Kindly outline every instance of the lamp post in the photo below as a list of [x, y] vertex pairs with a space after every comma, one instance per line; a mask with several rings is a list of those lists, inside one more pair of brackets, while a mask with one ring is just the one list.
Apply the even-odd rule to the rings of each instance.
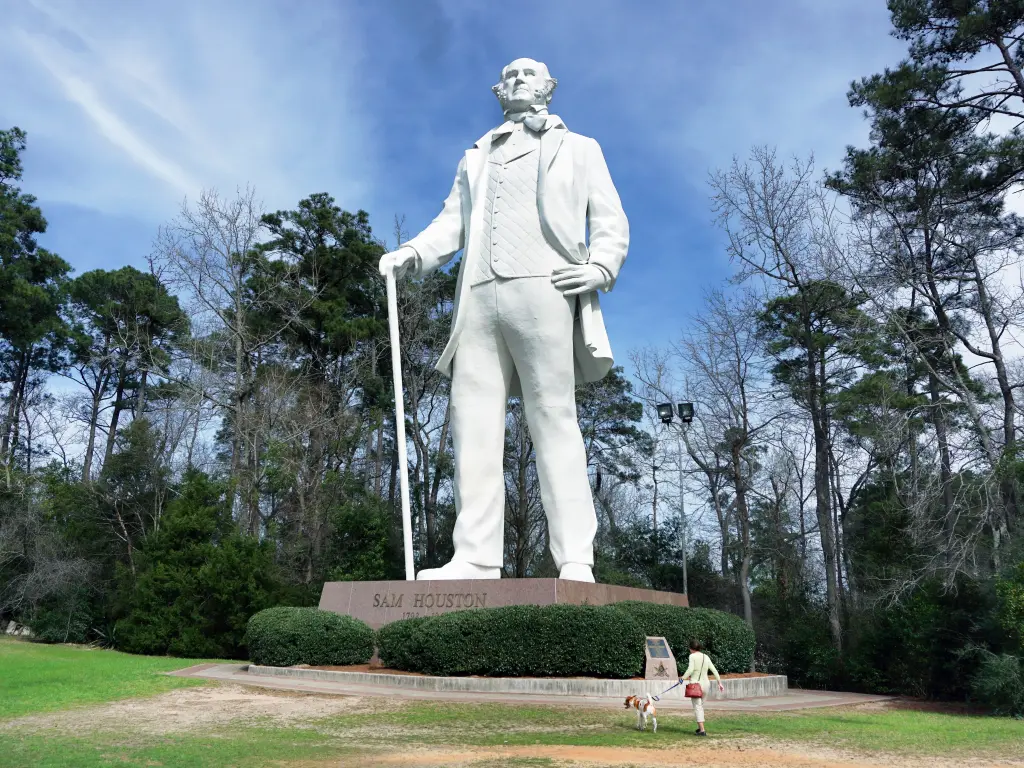
[[678, 465], [679, 481], [679, 510], [681, 526], [683, 574], [683, 592], [688, 595], [687, 550], [687, 522], [685, 510], [685, 497], [683, 489], [683, 458], [682, 431], [692, 422], [694, 414], [694, 407], [692, 402], [677, 403], [674, 410], [672, 403], [663, 403], [657, 405], [658, 416], [663, 424], [667, 426], [672, 422], [675, 411], [679, 418], [682, 426], [677, 435]]

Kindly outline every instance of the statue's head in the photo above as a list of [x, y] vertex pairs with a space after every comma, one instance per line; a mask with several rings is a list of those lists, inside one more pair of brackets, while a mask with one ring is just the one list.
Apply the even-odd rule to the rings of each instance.
[[545, 64], [526, 58], [521, 58], [512, 62], [502, 70], [500, 82], [492, 87], [505, 113], [525, 111], [533, 106], [547, 106], [550, 102], [557, 83], [556, 79], [551, 77]]

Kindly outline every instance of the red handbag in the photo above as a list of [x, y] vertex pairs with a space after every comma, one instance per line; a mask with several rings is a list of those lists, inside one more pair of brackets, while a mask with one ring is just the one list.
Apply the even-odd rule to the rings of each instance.
[[[688, 698], [704, 698], [704, 693], [701, 684], [698, 682], [690, 682], [685, 687], [684, 692], [684, 696]], [[703, 666], [702, 668], [702, 673], [698, 675], [698, 679], [703, 676]], [[705, 658], [704, 660], [706, 663], [707, 659], [706, 654], [703, 654]]]

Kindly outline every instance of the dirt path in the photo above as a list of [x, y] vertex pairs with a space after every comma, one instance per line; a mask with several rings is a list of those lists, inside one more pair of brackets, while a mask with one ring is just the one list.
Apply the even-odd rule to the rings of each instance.
[[[1024, 762], [992, 762], [981, 760], [910, 759], [888, 755], [880, 755], [869, 758], [804, 747], [799, 747], [799, 753], [783, 746], [760, 745], [747, 748], [732, 743], [715, 746], [662, 749], [652, 748], [551, 746], [545, 745], [451, 750], [443, 748], [417, 749], [404, 749], [401, 753], [373, 755], [360, 762], [360, 766], [404, 766], [408, 768], [421, 768], [499, 765], [508, 760], [548, 759], [560, 766], [677, 766], [696, 765], [717, 768], [776, 768], [781, 765], [796, 768], [874, 768], [897, 765], [901, 768], [1020, 768]], [[282, 764], [282, 768], [324, 768], [341, 765], [336, 761], [322, 762], [299, 762]]]
[[0, 730], [49, 731], [76, 733], [87, 731], [124, 730], [126, 723], [135, 732], [152, 735], [165, 735], [198, 729], [265, 719], [278, 724], [286, 724], [369, 709], [380, 712], [381, 702], [374, 700], [369, 702], [357, 697], [324, 696], [278, 691], [266, 691], [249, 686], [235, 685], [216, 685], [199, 688], [182, 689], [153, 696], [23, 717], [0, 722]]
[[[924, 758], [840, 751], [807, 744], [790, 744], [749, 737], [739, 740], [693, 740], [693, 745], [660, 747], [652, 733], [650, 747], [593, 747], [546, 745], [488, 747], [458, 747], [441, 743], [431, 747], [402, 743], [401, 728], [388, 727], [389, 745], [381, 750], [381, 730], [373, 724], [372, 714], [401, 709], [407, 702], [370, 697], [321, 695], [262, 689], [230, 683], [172, 691], [154, 696], [29, 716], [0, 722], [0, 731], [17, 730], [24, 733], [59, 733], [75, 735], [96, 731], [118, 732], [130, 739], [131, 734], [162, 736], [256, 722], [298, 726], [304, 722], [345, 714], [368, 715], [367, 729], [345, 727], [349, 746], [363, 753], [359, 766], [397, 766], [411, 768], [445, 766], [486, 766], [525, 765], [528, 760], [548, 760], [557, 766], [677, 766], [692, 765], [746, 768], [789, 766], [796, 768], [874, 768], [893, 765], [910, 768], [1024, 768], [1024, 761]], [[282, 768], [332, 768], [350, 763], [335, 761], [288, 761], [280, 763]], [[424, 742], [422, 731], [410, 735], [413, 744]]]

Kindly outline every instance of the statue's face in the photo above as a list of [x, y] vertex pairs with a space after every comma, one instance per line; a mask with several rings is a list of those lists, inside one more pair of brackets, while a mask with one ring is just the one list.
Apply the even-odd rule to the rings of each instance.
[[548, 105], [555, 82], [550, 76], [545, 64], [526, 58], [514, 61], [503, 70], [501, 81], [493, 88], [504, 109], [509, 112], [521, 112], [535, 105]]

